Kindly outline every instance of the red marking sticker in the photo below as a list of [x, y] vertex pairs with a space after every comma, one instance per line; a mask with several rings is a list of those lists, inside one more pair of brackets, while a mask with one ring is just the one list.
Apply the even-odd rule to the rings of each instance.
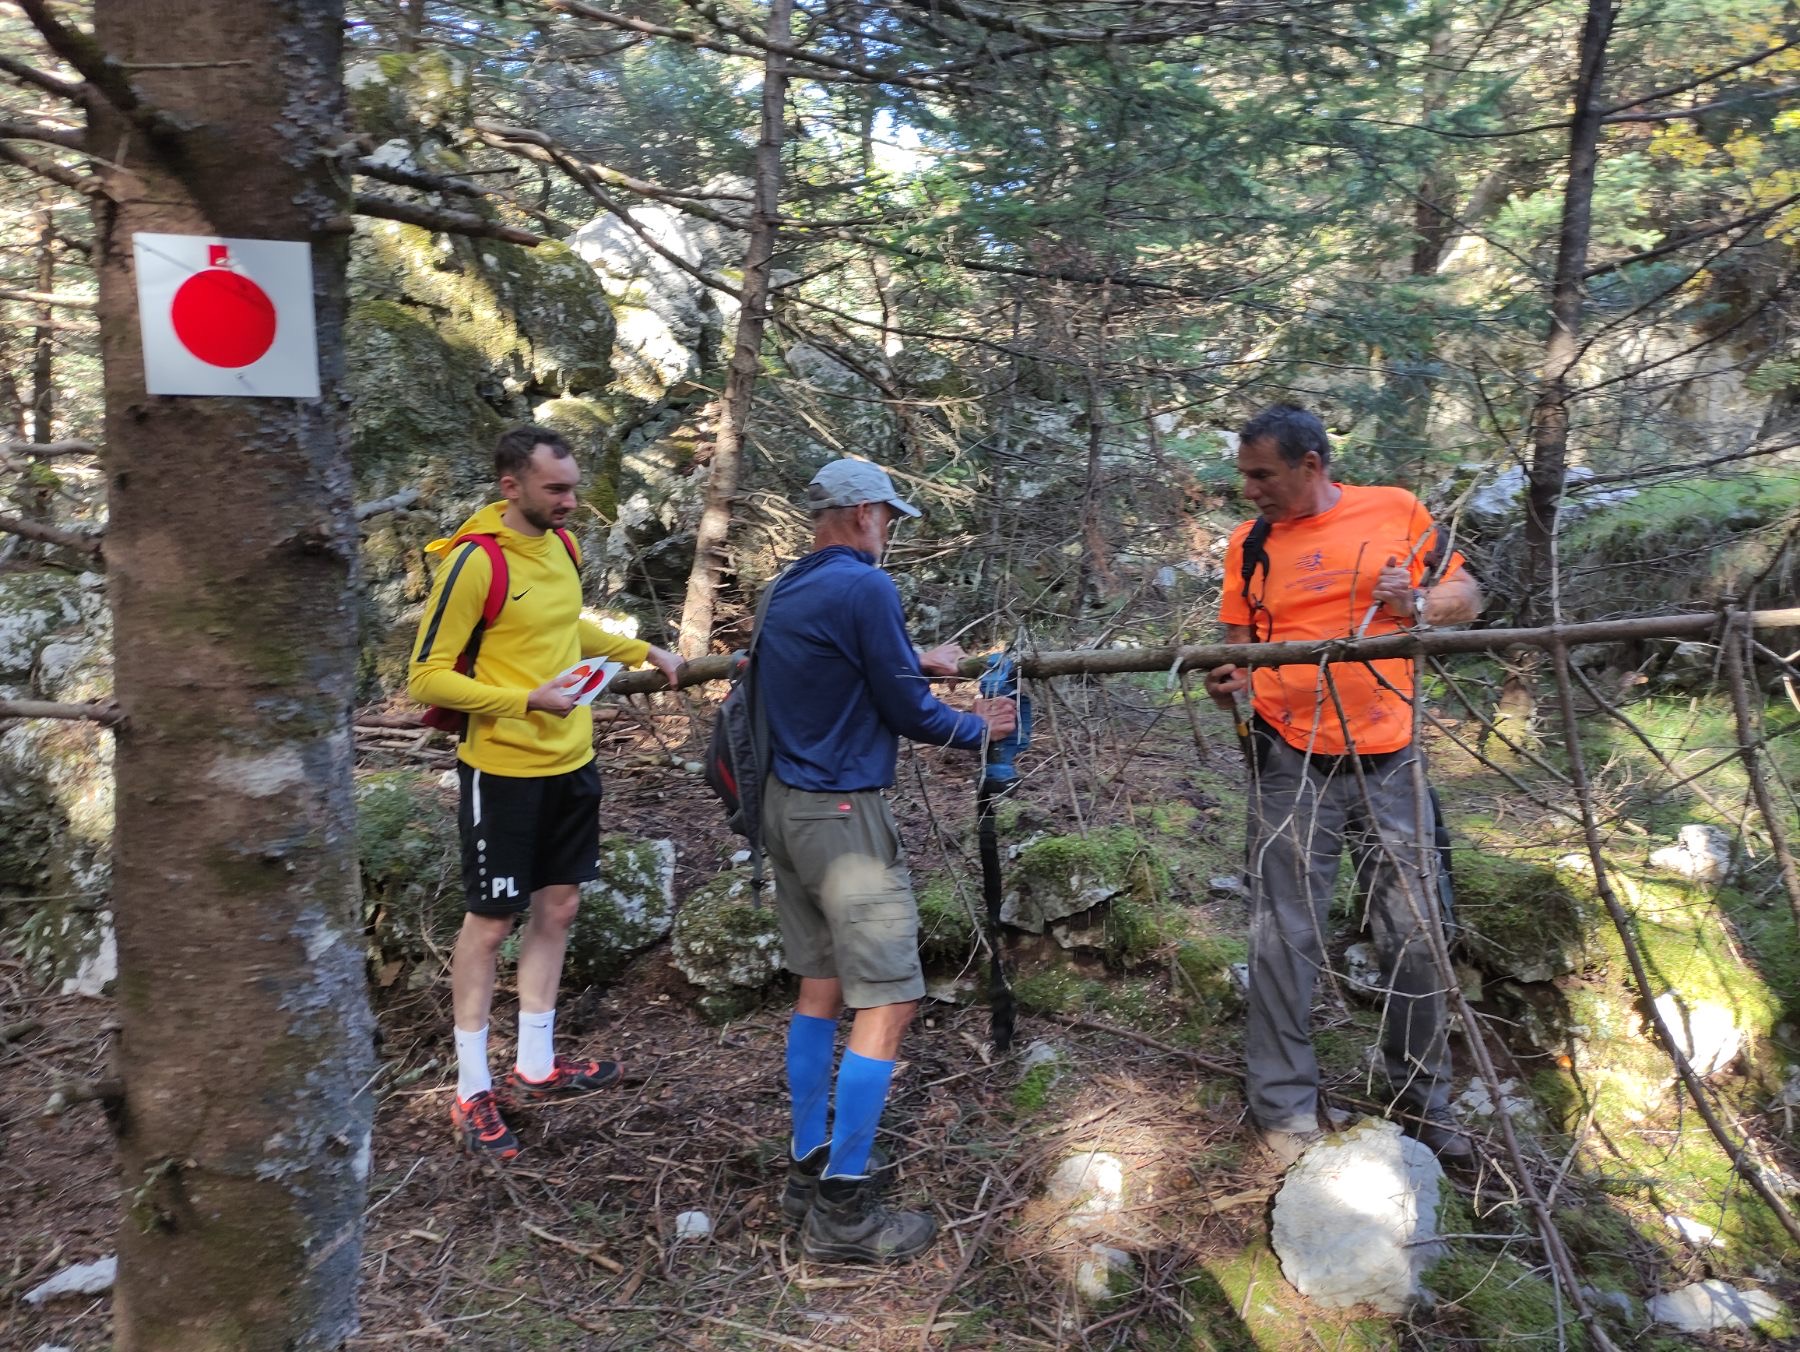
[[837, 810], [841, 812], [847, 813], [852, 810], [852, 805], [847, 802], [838, 804]]
[[170, 317], [177, 339], [193, 356], [210, 365], [225, 368], [241, 368], [259, 361], [273, 345], [276, 333], [276, 307], [266, 292], [254, 281], [235, 269], [225, 246], [213, 245], [208, 247], [209, 266], [185, 280], [173, 296]]

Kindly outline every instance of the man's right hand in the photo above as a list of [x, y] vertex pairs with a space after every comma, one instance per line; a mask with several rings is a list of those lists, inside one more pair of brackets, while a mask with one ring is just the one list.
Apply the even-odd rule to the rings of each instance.
[[545, 684], [530, 692], [527, 701], [527, 710], [545, 712], [563, 718], [577, 706], [574, 697], [554, 681]]
[[1204, 684], [1208, 694], [1220, 708], [1230, 711], [1235, 708], [1235, 696], [1247, 688], [1250, 681], [1250, 669], [1230, 665], [1221, 665], [1210, 670], [1206, 675]]
[[987, 723], [989, 739], [996, 740], [1011, 734], [1017, 728], [1018, 718], [1016, 701], [1006, 698], [979, 698], [974, 701], [973, 712]]

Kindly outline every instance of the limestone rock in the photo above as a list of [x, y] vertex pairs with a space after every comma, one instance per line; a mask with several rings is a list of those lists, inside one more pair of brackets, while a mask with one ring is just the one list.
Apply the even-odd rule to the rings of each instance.
[[602, 982], [616, 977], [631, 957], [669, 935], [675, 918], [674, 877], [677, 850], [671, 840], [643, 840], [614, 834], [602, 840], [598, 878], [580, 886], [580, 902], [571, 931], [566, 963], [569, 975], [579, 981]]
[[1696, 1073], [1704, 1077], [1712, 1075], [1730, 1066], [1742, 1051], [1745, 1037], [1730, 1009], [1710, 1001], [1684, 1001], [1671, 992], [1656, 998], [1655, 1007]]
[[1136, 1262], [1128, 1253], [1114, 1247], [1095, 1244], [1077, 1265], [1074, 1284], [1077, 1294], [1092, 1304], [1099, 1304], [1135, 1289], [1139, 1283]]
[[718, 875], [686, 899], [674, 922], [672, 944], [673, 963], [691, 983], [715, 994], [760, 990], [782, 970], [783, 957], [779, 929], [773, 908], [754, 906], [747, 873], [733, 872]]
[[704, 1211], [692, 1210], [680, 1213], [676, 1218], [675, 1227], [675, 1235], [678, 1240], [690, 1240], [705, 1239], [712, 1234], [713, 1224], [709, 1215]]
[[101, 1294], [111, 1289], [116, 1277], [117, 1260], [113, 1255], [89, 1263], [79, 1264], [63, 1269], [22, 1296], [25, 1303], [39, 1307], [50, 1299], [65, 1295], [91, 1296]]
[[1312, 1147], [1286, 1174], [1274, 1205], [1272, 1243], [1286, 1277], [1303, 1295], [1323, 1306], [1340, 1307], [1366, 1303], [1388, 1313], [1401, 1313], [1424, 1295], [1419, 1275], [1442, 1254], [1443, 1244], [1434, 1241], [1443, 1171], [1429, 1148], [1403, 1135], [1396, 1124], [1370, 1120]]
[[1504, 1079], [1499, 1082], [1498, 1104], [1484, 1081], [1476, 1077], [1456, 1100], [1454, 1106], [1458, 1115], [1466, 1120], [1498, 1118], [1502, 1109], [1515, 1126], [1534, 1133], [1542, 1128], [1542, 1118], [1536, 1104], [1516, 1079]]
[[360, 776], [355, 785], [358, 849], [365, 919], [372, 927], [376, 949], [387, 959], [423, 959], [454, 942], [464, 911], [454, 790], [442, 789], [434, 772], [397, 770]]
[[1046, 1183], [1045, 1194], [1050, 1200], [1067, 1207], [1067, 1222], [1078, 1227], [1096, 1223], [1122, 1208], [1125, 1183], [1125, 1164], [1117, 1155], [1099, 1151], [1085, 1151], [1065, 1158], [1054, 1169]]
[[1350, 945], [1345, 951], [1343, 976], [1346, 984], [1352, 992], [1364, 997], [1378, 1000], [1382, 998], [1382, 984], [1380, 964], [1374, 945], [1365, 941]]
[[1761, 1290], [1737, 1288], [1722, 1280], [1712, 1279], [1698, 1282], [1652, 1297], [1648, 1304], [1648, 1312], [1655, 1322], [1672, 1326], [1685, 1332], [1702, 1333], [1722, 1329], [1750, 1329], [1762, 1324], [1779, 1324], [1787, 1319], [1787, 1308], [1783, 1302]]
[[1648, 860], [1652, 866], [1698, 882], [1717, 883], [1724, 881], [1730, 871], [1732, 856], [1730, 835], [1716, 825], [1690, 823], [1680, 828], [1677, 844], [1654, 851]]

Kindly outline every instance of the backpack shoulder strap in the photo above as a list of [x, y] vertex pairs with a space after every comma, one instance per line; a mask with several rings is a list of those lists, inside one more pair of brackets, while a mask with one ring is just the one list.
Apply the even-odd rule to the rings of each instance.
[[785, 569], [770, 581], [759, 598], [753, 617], [751, 638], [746, 653], [746, 661], [753, 657], [773, 595], [786, 574]]
[[495, 537], [489, 534], [470, 532], [452, 539], [451, 546], [463, 543], [470, 543], [480, 547], [487, 556], [491, 566], [491, 576], [488, 593], [483, 608], [481, 620], [483, 626], [490, 626], [497, 617], [506, 599], [509, 574], [503, 551]]
[[554, 532], [564, 546], [579, 577], [580, 569], [580, 553], [573, 536], [565, 528], [554, 528]]
[[1253, 523], [1243, 542], [1241, 550], [1241, 594], [1246, 601], [1250, 600], [1250, 592], [1257, 570], [1261, 570], [1266, 581], [1269, 569], [1269, 559], [1266, 544], [1272, 525], [1268, 518], [1259, 516]]

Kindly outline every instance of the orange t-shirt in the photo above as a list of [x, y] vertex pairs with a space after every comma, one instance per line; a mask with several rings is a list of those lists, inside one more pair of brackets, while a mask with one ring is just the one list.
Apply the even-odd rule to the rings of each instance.
[[[1225, 556], [1225, 584], [1219, 618], [1227, 625], [1252, 626], [1259, 641], [1320, 640], [1354, 635], [1369, 610], [1373, 588], [1389, 557], [1409, 565], [1415, 586], [1423, 581], [1430, 542], [1418, 543], [1434, 527], [1429, 513], [1411, 493], [1399, 488], [1338, 485], [1342, 496], [1329, 510], [1314, 516], [1274, 523], [1266, 539], [1268, 574], [1259, 569], [1250, 584], [1250, 602], [1242, 594], [1242, 547], [1253, 523], [1245, 522], [1232, 533]], [[1256, 713], [1297, 749], [1335, 755], [1354, 749], [1371, 754], [1397, 750], [1411, 741], [1412, 660], [1399, 658], [1365, 663], [1332, 663], [1330, 671], [1345, 713], [1341, 721], [1319, 664], [1255, 668], [1251, 685]], [[1396, 632], [1403, 627], [1383, 606], [1368, 625], [1367, 636]], [[1453, 553], [1441, 576], [1450, 577], [1462, 567], [1462, 555]]]

